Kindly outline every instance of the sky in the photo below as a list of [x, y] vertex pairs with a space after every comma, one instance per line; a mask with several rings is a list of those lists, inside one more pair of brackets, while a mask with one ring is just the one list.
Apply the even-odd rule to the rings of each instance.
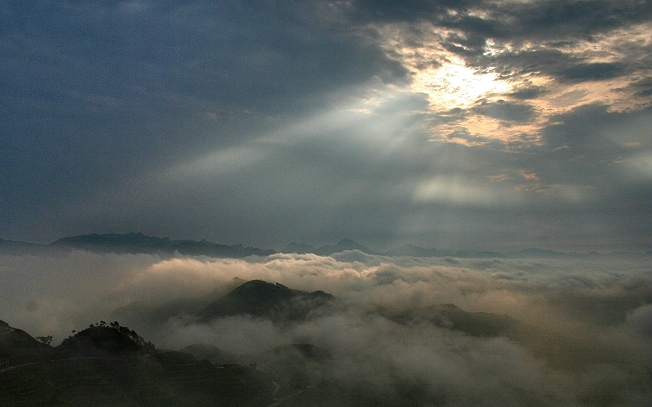
[[73, 234], [138, 232], [175, 239], [192, 239], [279, 249], [293, 241], [319, 245], [351, 238], [374, 249], [385, 250], [408, 243], [440, 249], [517, 250], [533, 246], [564, 251], [646, 251], [652, 248], [652, 6], [651, 0], [567, 0], [255, 1], [7, 1], [0, 2], [0, 238], [45, 243]]

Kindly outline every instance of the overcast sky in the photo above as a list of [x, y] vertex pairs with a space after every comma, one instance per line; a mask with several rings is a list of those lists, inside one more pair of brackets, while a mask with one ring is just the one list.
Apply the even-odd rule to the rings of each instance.
[[409, 243], [441, 249], [515, 250], [533, 246], [569, 251], [652, 250], [652, 0], [569, 0], [257, 1], [4, 1], [0, 4], [0, 238], [47, 243], [65, 235], [137, 231], [152, 235], [279, 248], [292, 241], [321, 245], [348, 237], [377, 250]]

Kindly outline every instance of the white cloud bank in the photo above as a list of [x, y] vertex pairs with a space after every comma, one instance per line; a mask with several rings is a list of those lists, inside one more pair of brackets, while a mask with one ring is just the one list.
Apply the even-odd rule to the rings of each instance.
[[[261, 370], [285, 373], [308, 384], [337, 383], [342, 393], [327, 396], [345, 406], [358, 396], [365, 403], [381, 405], [562, 405], [650, 406], [652, 398], [652, 277], [648, 259], [630, 259], [533, 260], [379, 257], [353, 251], [330, 256], [279, 254], [265, 258], [217, 259], [200, 257], [163, 259], [148, 255], [97, 254], [75, 251], [58, 257], [4, 256], [0, 259], [0, 318], [35, 335], [54, 335], [55, 342], [99, 320], [120, 321], [160, 347], [178, 349], [196, 343], [209, 343], [233, 354], [259, 361]], [[203, 324], [191, 314], [245, 280], [260, 279], [303, 290], [328, 292], [340, 299], [334, 309], [300, 323], [280, 324], [244, 316], [219, 319]], [[446, 323], [434, 324], [428, 314], [439, 305], [449, 303], [469, 312], [492, 313], [473, 316], [509, 321], [509, 327], [494, 335], [473, 335], [473, 329], [447, 329]], [[310, 343], [328, 356], [314, 359], [289, 350], [288, 344]]]

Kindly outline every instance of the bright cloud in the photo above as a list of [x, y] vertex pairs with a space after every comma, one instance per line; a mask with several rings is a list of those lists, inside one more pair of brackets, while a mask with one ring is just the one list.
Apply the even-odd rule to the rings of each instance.
[[[280, 254], [264, 258], [233, 259], [177, 258], [162, 260], [154, 256], [110, 255], [75, 251], [59, 257], [3, 256], [0, 274], [6, 283], [0, 289], [0, 303], [4, 320], [35, 335], [53, 334], [57, 341], [92, 322], [117, 319], [161, 347], [176, 349], [198, 343], [211, 344], [246, 360], [258, 360], [260, 369], [278, 373], [288, 368], [314, 384], [328, 379], [357, 388], [359, 381], [373, 384], [367, 391], [388, 402], [400, 403], [404, 394], [396, 392], [395, 382], [421, 389], [424, 400], [445, 400], [480, 406], [488, 399], [508, 404], [525, 399], [532, 403], [578, 405], [588, 399], [608, 405], [644, 405], [650, 394], [648, 379], [652, 341], [649, 328], [652, 283], [645, 260], [637, 258], [529, 260], [383, 257], [348, 251], [330, 256]], [[295, 325], [277, 325], [268, 320], [239, 316], [200, 322], [192, 314], [246, 280], [261, 279], [308, 291], [323, 290], [337, 296], [340, 306]], [[455, 331], [429, 321], [428, 312], [442, 304], [454, 304], [481, 319], [490, 316], [512, 323], [510, 330], [496, 336], [472, 335], [472, 326]], [[321, 362], [305, 360], [300, 355], [288, 356], [280, 350], [294, 343], [310, 343], [330, 356]], [[30, 284], [30, 291], [19, 288], [27, 271], [42, 284]]]

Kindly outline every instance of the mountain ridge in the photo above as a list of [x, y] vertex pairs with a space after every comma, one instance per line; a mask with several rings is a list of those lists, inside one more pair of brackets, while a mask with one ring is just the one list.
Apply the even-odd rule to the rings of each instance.
[[209, 242], [205, 240], [198, 241], [190, 240], [174, 240], [145, 235], [139, 232], [132, 232], [125, 234], [95, 234], [71, 236], [58, 239], [47, 247], [83, 249], [101, 252], [130, 253], [136, 251], [141, 253], [160, 254], [172, 255], [176, 252], [183, 255], [206, 255], [216, 257], [240, 258], [255, 255], [264, 256], [276, 253], [272, 250], [267, 250], [251, 247], [245, 247], [240, 244], [234, 245], [226, 245]]
[[562, 252], [532, 247], [516, 251], [502, 252], [490, 251], [440, 250], [433, 248], [429, 249], [410, 244], [405, 245], [382, 252], [373, 250], [347, 237], [332, 245], [328, 244], [317, 247], [304, 243], [291, 242], [281, 251], [245, 246], [241, 244], [229, 245], [215, 243], [203, 239], [199, 241], [189, 239], [175, 240], [146, 235], [140, 232], [130, 232], [125, 234], [110, 233], [101, 235], [96, 233], [63, 237], [49, 244], [42, 244], [0, 239], [0, 253], [27, 254], [54, 254], [68, 250], [84, 250], [101, 253], [134, 254], [141, 253], [165, 256], [185, 255], [230, 258], [242, 258], [250, 256], [267, 256], [279, 253], [314, 254], [324, 256], [345, 251], [357, 250], [366, 254], [396, 257], [400, 256], [417, 257], [497, 258], [564, 258], [579, 257], [586, 258], [600, 256], [652, 256], [652, 250], [642, 253], [621, 252], [605, 253], [592, 252], [588, 253]]

